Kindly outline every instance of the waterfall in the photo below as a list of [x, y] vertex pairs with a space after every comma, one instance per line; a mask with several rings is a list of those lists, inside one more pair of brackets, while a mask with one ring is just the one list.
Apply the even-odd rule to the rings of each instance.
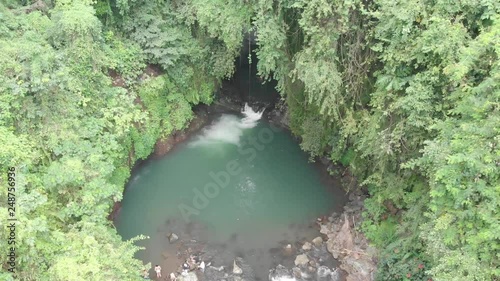
[[256, 126], [258, 121], [259, 120], [260, 120], [264, 111], [264, 109], [261, 111], [254, 111], [251, 106], [249, 106], [246, 102], [244, 108], [242, 112], [245, 117], [241, 119], [240, 126], [242, 128], [252, 128]]
[[245, 129], [249, 129], [256, 126], [261, 118], [264, 111], [255, 111], [246, 103], [241, 113], [245, 116], [243, 118], [230, 114], [224, 114], [213, 124], [203, 130], [202, 134], [194, 141], [189, 144], [195, 146], [204, 145], [208, 145], [216, 143], [230, 143], [236, 145], [240, 145], [240, 139]]

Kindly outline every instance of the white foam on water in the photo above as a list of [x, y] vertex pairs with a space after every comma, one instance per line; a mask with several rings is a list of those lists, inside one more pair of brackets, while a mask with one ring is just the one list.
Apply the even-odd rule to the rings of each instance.
[[261, 111], [253, 111], [253, 110], [246, 102], [244, 108], [242, 112], [245, 116], [242, 120], [241, 118], [240, 128], [252, 128], [256, 126], [258, 122], [261, 118], [264, 111], [264, 109]]
[[234, 115], [226, 114], [222, 115], [214, 124], [204, 129], [202, 135], [190, 144], [192, 146], [209, 145], [216, 143], [230, 143], [235, 145], [239, 145], [240, 139], [245, 129], [249, 129], [254, 127], [258, 124], [258, 120], [260, 120], [264, 111], [255, 111], [246, 103], [242, 112], [244, 118], [240, 118]]

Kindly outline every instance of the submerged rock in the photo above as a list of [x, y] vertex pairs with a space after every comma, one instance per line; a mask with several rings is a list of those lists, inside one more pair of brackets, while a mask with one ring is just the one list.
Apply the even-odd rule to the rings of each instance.
[[175, 233], [171, 233], [168, 237], [170, 243], [172, 243], [176, 242], [179, 238]]
[[309, 242], [305, 242], [303, 246], [302, 245], [302, 250], [307, 251], [311, 250], [312, 246], [313, 245]]
[[294, 262], [296, 266], [303, 266], [308, 264], [309, 262], [309, 260], [306, 254], [302, 254], [297, 256]]
[[315, 246], [319, 246], [323, 243], [323, 239], [322, 238], [318, 236], [319, 237], [314, 238], [312, 241], [312, 242]]

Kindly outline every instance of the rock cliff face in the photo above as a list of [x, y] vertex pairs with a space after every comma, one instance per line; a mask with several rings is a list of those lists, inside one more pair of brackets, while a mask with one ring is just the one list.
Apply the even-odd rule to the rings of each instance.
[[275, 103], [274, 107], [267, 110], [266, 110], [265, 114], [269, 122], [278, 127], [289, 129], [289, 117], [287, 108], [286, 104], [282, 101]]

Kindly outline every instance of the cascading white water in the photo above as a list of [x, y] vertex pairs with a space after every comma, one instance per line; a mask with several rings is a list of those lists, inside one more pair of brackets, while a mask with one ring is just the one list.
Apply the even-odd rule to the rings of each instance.
[[245, 116], [242, 120], [241, 118], [240, 128], [252, 128], [256, 126], [258, 120], [260, 120], [264, 111], [264, 109], [261, 111], [253, 111], [253, 109], [246, 102], [244, 108], [242, 112]]
[[204, 129], [201, 136], [189, 145], [195, 146], [202, 145], [207, 145], [215, 143], [231, 143], [237, 145], [239, 145], [242, 134], [245, 129], [249, 129], [255, 127], [261, 118], [264, 111], [254, 111], [251, 106], [245, 103], [242, 113], [245, 117], [241, 118], [234, 115], [226, 114], [222, 115], [214, 124]]

